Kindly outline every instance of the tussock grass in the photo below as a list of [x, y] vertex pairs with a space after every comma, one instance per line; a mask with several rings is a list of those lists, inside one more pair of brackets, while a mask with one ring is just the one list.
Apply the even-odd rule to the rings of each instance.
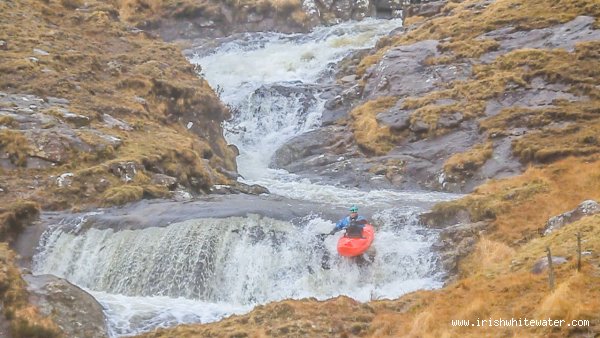
[[49, 318], [41, 316], [37, 309], [28, 304], [28, 294], [26, 290], [26, 283], [21, 277], [18, 268], [16, 267], [14, 254], [8, 247], [7, 243], [0, 242], [0, 284], [0, 301], [2, 304], [2, 313], [10, 322], [9, 328], [10, 334], [15, 337], [52, 338], [63, 337], [59, 328]]
[[13, 118], [9, 116], [0, 116], [0, 126], [5, 126], [11, 128], [13, 128], [17, 126], [18, 125], [17, 121]]
[[353, 109], [350, 113], [352, 119], [351, 126], [356, 141], [360, 148], [368, 154], [386, 154], [393, 146], [395, 138], [388, 126], [380, 126], [376, 119], [376, 115], [390, 108], [396, 103], [396, 99], [392, 97], [384, 97], [371, 101], [367, 102]]
[[[462, 279], [438, 291], [422, 291], [410, 294], [412, 307], [385, 313], [385, 327], [378, 317], [373, 321], [379, 332], [388, 337], [400, 336], [408, 332], [415, 337], [487, 336], [493, 330], [493, 336], [526, 336], [530, 337], [565, 336], [576, 334], [579, 330], [592, 334], [597, 332], [600, 318], [600, 290], [597, 286], [600, 281], [600, 257], [597, 252], [600, 248], [600, 215], [594, 215], [580, 220], [555, 231], [551, 235], [537, 238], [518, 247], [510, 247], [506, 244], [483, 236], [476, 248], [461, 264]], [[563, 327], [454, 327], [450, 324], [452, 319], [485, 320], [491, 319], [505, 319], [516, 318], [565, 320]], [[551, 247], [554, 255], [566, 257], [569, 262], [555, 266], [556, 289], [550, 290], [547, 280], [547, 273], [534, 274], [529, 271], [537, 260], [546, 256], [544, 251], [547, 246]], [[576, 272], [576, 235], [579, 231], [583, 237], [583, 250], [593, 253], [583, 257], [582, 272]], [[593, 326], [584, 328], [569, 327], [565, 324], [572, 320], [589, 320]], [[394, 302], [399, 305], [405, 297], [386, 305], [386, 310], [394, 309]]]
[[487, 142], [484, 144], [478, 144], [464, 153], [458, 153], [451, 156], [444, 165], [444, 172], [450, 175], [463, 175], [467, 172], [471, 172], [479, 168], [492, 156], [493, 150], [493, 142]]
[[24, 228], [26, 224], [39, 215], [39, 206], [34, 202], [23, 200], [18, 200], [0, 208], [0, 242], [5, 241], [9, 241], [16, 237]]
[[0, 151], [8, 154], [11, 162], [18, 166], [26, 166], [27, 156], [30, 148], [29, 143], [27, 139], [21, 132], [9, 130], [0, 130]]
[[584, 200], [591, 199], [600, 201], [600, 161], [594, 157], [583, 159], [571, 157], [543, 167], [530, 167], [522, 175], [508, 179], [500, 180], [492, 180], [478, 187], [473, 193], [462, 199], [436, 205], [432, 210], [441, 217], [450, 217], [460, 210], [466, 210], [470, 213], [472, 222], [486, 219], [493, 219], [496, 226], [489, 234], [491, 240], [499, 241], [512, 246], [524, 239], [530, 239], [538, 236], [538, 232], [550, 217], [573, 209]]
[[[8, 180], [6, 186], [11, 193], [0, 195], [0, 204], [11, 199], [15, 194], [32, 195], [46, 208], [57, 209], [103, 204], [102, 194], [111, 188], [117, 188], [125, 184], [106, 169], [114, 161], [134, 161], [146, 167], [141, 174], [148, 179], [154, 173], [168, 174], [182, 180], [178, 183], [198, 193], [206, 193], [212, 184], [227, 184], [231, 180], [219, 173], [216, 169], [235, 170], [235, 154], [222, 137], [220, 122], [229, 117], [229, 111], [218, 99], [206, 81], [199, 79], [193, 68], [174, 45], [166, 44], [148, 35], [130, 33], [130, 26], [121, 22], [127, 15], [119, 17], [120, 4], [128, 8], [133, 16], [138, 15], [151, 21], [153, 14], [172, 15], [166, 8], [173, 5], [172, 10], [186, 11], [184, 3], [136, 0], [113, 3], [90, 1], [86, 2], [87, 11], [75, 11], [64, 7], [61, 3], [26, 0], [12, 4], [0, 4], [0, 13], [16, 18], [0, 23], [0, 30], [11, 36], [10, 49], [1, 55], [0, 90], [19, 93], [28, 92], [42, 97], [51, 96], [69, 99], [68, 110], [90, 118], [91, 127], [105, 134], [120, 138], [123, 142], [121, 146], [112, 146], [100, 137], [84, 130], [78, 130], [77, 134], [93, 150], [73, 152], [67, 162], [61, 165], [41, 170], [28, 169], [21, 175], [19, 170], [7, 170], [3, 172], [20, 178]], [[9, 153], [11, 161], [18, 166], [25, 166], [30, 145], [28, 140], [18, 131], [2, 129], [0, 133], [0, 151]], [[30, 183], [34, 176], [55, 177], [68, 172], [74, 174], [73, 183], [67, 187], [59, 187], [53, 179], [43, 180], [41, 185]], [[132, 131], [101, 127], [103, 112], [134, 126]], [[165, 189], [151, 186], [148, 180], [130, 183], [144, 190], [143, 197], [165, 196]], [[41, 46], [50, 53], [29, 67], [31, 50]], [[189, 120], [195, 124], [191, 131], [184, 127]], [[41, 75], [40, 67], [51, 69], [51, 73]], [[34, 191], [27, 191], [26, 186], [40, 186]], [[9, 119], [2, 119], [2, 125], [13, 124]]]
[[115, 187], [108, 190], [103, 194], [104, 205], [108, 206], [115, 205], [120, 205], [139, 200], [142, 198], [144, 191], [143, 187], [136, 186], [122, 185], [124, 186]]
[[482, 236], [477, 243], [473, 252], [466, 258], [460, 262], [459, 269], [464, 276], [468, 276], [474, 273], [479, 273], [488, 276], [508, 266], [516, 253], [516, 250], [504, 243], [492, 240]]

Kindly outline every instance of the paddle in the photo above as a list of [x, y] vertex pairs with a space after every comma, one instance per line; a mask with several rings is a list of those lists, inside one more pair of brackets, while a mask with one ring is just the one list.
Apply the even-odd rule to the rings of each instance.
[[324, 241], [326, 237], [330, 235], [330, 233], [323, 233], [321, 234], [317, 234], [316, 237], [318, 239], [321, 241]]

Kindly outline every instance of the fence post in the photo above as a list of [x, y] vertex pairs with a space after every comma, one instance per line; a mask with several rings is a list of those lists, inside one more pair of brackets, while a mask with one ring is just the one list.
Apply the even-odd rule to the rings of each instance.
[[581, 247], [581, 232], [578, 232], [577, 235], [577, 250], [578, 254], [577, 267], [577, 271], [580, 272], [581, 268], [581, 254], [582, 256]]
[[551, 251], [549, 246], [547, 246], [546, 249], [548, 262], [549, 276], [549, 285], [551, 290], [555, 289], [554, 288], [554, 275], [552, 259]]

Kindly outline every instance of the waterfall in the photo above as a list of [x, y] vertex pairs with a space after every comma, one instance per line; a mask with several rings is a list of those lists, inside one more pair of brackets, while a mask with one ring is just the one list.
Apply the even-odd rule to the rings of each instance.
[[[204, 323], [218, 320], [228, 315], [248, 312], [256, 305], [289, 298], [315, 297], [322, 300], [344, 294], [360, 301], [383, 298], [395, 298], [410, 291], [441, 286], [443, 276], [431, 247], [438, 237], [436, 231], [423, 228], [418, 221], [418, 215], [435, 202], [456, 198], [449, 194], [383, 190], [364, 191], [318, 184], [284, 171], [268, 167], [272, 155], [287, 140], [319, 126], [324, 103], [321, 95], [335, 65], [353, 50], [373, 47], [378, 38], [401, 25], [399, 20], [368, 20], [319, 28], [308, 34], [248, 33], [228, 40], [212, 50], [199, 48], [190, 61], [201, 66], [203, 75], [232, 109], [234, 118], [225, 124], [227, 140], [239, 147], [238, 167], [246, 182], [266, 185], [275, 197], [276, 208], [292, 210], [299, 201], [309, 201], [322, 209], [343, 210], [355, 203], [365, 210], [376, 229], [372, 255], [360, 261], [339, 256], [336, 251], [337, 236], [317, 236], [331, 230], [338, 219], [326, 219], [317, 214], [298, 219], [275, 219], [252, 213], [244, 216], [192, 218], [132, 230], [95, 224], [90, 214], [65, 217], [48, 225], [34, 257], [33, 272], [37, 274], [49, 273], [65, 278], [88, 291], [105, 307], [112, 336], [123, 336], [180, 323]], [[106, 209], [94, 213], [113, 213], [111, 220], [120, 217], [116, 210]]]
[[[77, 223], [87, 221], [80, 218], [51, 227], [43, 236], [33, 269], [37, 274], [50, 273], [64, 278], [87, 290], [109, 308], [108, 312], [115, 335], [134, 333], [152, 327], [177, 323], [214, 321], [233, 313], [244, 313], [256, 305], [283, 299], [313, 297], [324, 299], [345, 294], [361, 301], [377, 298], [394, 298], [419, 288], [434, 288], [441, 285], [441, 274], [435, 255], [429, 250], [437, 234], [418, 225], [417, 213], [399, 209], [387, 209], [373, 216], [373, 224], [379, 224], [372, 260], [357, 265], [354, 260], [336, 255], [336, 236], [323, 240], [314, 234], [330, 231], [333, 223], [316, 216], [308, 216], [296, 224], [260, 216], [194, 219], [165, 226], [136, 230], [90, 229], [82, 231]], [[206, 309], [199, 312], [189, 311], [198, 308]]]

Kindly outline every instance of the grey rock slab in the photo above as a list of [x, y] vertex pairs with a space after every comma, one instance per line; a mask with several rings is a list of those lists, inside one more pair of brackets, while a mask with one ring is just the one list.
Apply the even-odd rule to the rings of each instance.
[[479, 36], [480, 39], [493, 39], [499, 42], [500, 45], [497, 51], [484, 54], [480, 59], [484, 62], [491, 62], [501, 55], [513, 50], [524, 48], [545, 49], [553, 49], [560, 48], [571, 52], [575, 49], [575, 45], [580, 42], [600, 40], [600, 31], [593, 28], [596, 18], [588, 16], [579, 16], [574, 19], [566, 23], [541, 29], [535, 29], [528, 31], [518, 31], [513, 27], [505, 27]]
[[547, 235], [556, 230], [559, 229], [568, 224], [575, 222], [583, 217], [600, 213], [600, 204], [593, 200], [586, 200], [581, 203], [578, 207], [570, 211], [564, 213], [560, 215], [555, 216], [549, 219], [546, 224], [544, 230], [544, 235]]
[[387, 51], [379, 62], [368, 69], [365, 76], [366, 82], [362, 98], [369, 99], [381, 96], [393, 96], [398, 97], [417, 96], [440, 88], [452, 81], [465, 78], [472, 72], [469, 64], [437, 65], [428, 66], [425, 61], [430, 57], [439, 56], [437, 40], [426, 40], [409, 45], [398, 46]]

